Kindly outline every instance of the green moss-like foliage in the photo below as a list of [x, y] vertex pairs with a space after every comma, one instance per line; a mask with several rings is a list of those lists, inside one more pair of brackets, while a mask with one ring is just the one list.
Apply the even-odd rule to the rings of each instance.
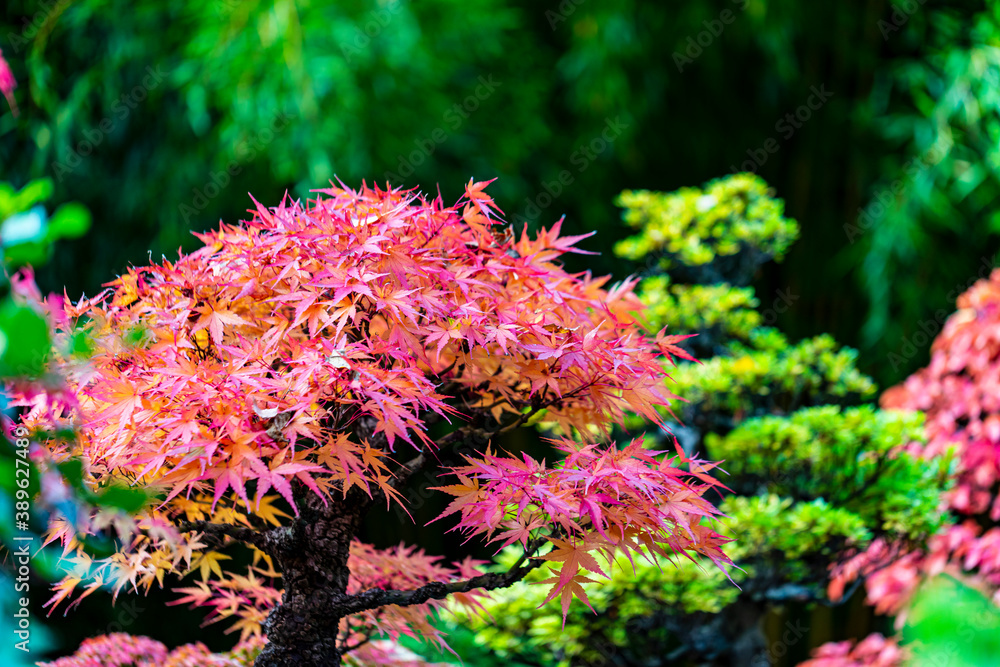
[[812, 573], [806, 562], [818, 558], [829, 559], [847, 546], [865, 544], [871, 539], [871, 532], [862, 517], [846, 509], [834, 506], [822, 498], [799, 502], [770, 493], [752, 497], [736, 496], [729, 497], [722, 505], [729, 518], [724, 522], [735, 542], [729, 553], [751, 574], [756, 574], [761, 567], [787, 568], [781, 577], [796, 582], [808, 581]]
[[724, 437], [709, 433], [705, 440], [714, 457], [726, 460], [724, 466], [733, 477], [735, 490], [751, 493], [763, 489], [771, 493], [803, 499], [822, 499], [859, 517], [869, 529], [918, 539], [935, 532], [943, 520], [941, 493], [948, 483], [948, 462], [929, 462], [904, 450], [906, 443], [923, 442], [922, 415], [918, 413], [888, 412], [867, 406], [845, 409], [835, 406], [823, 406], [801, 410], [788, 417], [772, 416], [748, 420]]
[[658, 275], [643, 280], [638, 291], [638, 295], [647, 308], [643, 313], [646, 323], [653, 332], [666, 327], [672, 331], [700, 332], [703, 336], [707, 334], [717, 339], [730, 338], [747, 341], [754, 330], [761, 325], [762, 319], [756, 308], [760, 305], [751, 288], [735, 288], [725, 283], [714, 285], [681, 285], [671, 284], [668, 275]]
[[803, 405], [868, 398], [874, 395], [875, 387], [871, 379], [858, 371], [855, 365], [857, 352], [849, 348], [839, 348], [831, 336], [823, 335], [790, 345], [785, 337], [775, 330], [767, 329], [751, 333], [751, 345], [730, 345], [730, 356], [717, 356], [699, 364], [685, 364], [671, 370], [673, 382], [670, 390], [689, 401], [684, 408], [685, 414], [693, 417], [710, 413], [737, 420], [758, 414], [779, 411], [786, 412]]
[[[699, 364], [684, 363], [668, 369], [671, 379], [668, 389], [688, 401], [673, 408], [684, 423], [708, 430], [727, 430], [747, 418], [776, 413], [787, 414], [799, 408], [830, 403], [847, 404], [873, 397], [877, 389], [871, 379], [856, 369], [857, 352], [850, 348], [840, 348], [829, 335], [822, 335], [791, 345], [783, 334], [774, 329], [760, 328], [750, 333], [748, 344], [735, 342], [725, 346], [726, 355], [712, 357]], [[629, 429], [641, 429], [644, 423], [640, 417], [625, 420]]]
[[[735, 599], [739, 591], [717, 567], [712, 573], [707, 563], [693, 562], [683, 557], [673, 563], [658, 558], [653, 562], [635, 561], [635, 571], [626, 559], [611, 566], [611, 580], [587, 588], [587, 594], [596, 614], [582, 603], [572, 603], [564, 628], [561, 607], [557, 599], [543, 605], [549, 586], [537, 582], [554, 575], [548, 565], [537, 569], [524, 581], [492, 595], [487, 608], [492, 618], [483, 618], [454, 607], [455, 621], [475, 630], [477, 643], [503, 656], [515, 657], [533, 655], [545, 664], [564, 666], [586, 664], [600, 664], [609, 652], [618, 653], [629, 645], [629, 625], [657, 609], [671, 609], [686, 613], [704, 610], [716, 612]], [[500, 567], [506, 566], [517, 555], [512, 551], [503, 553], [497, 560]]]
[[743, 173], [712, 181], [703, 188], [683, 188], [673, 193], [662, 193], [646, 191], [627, 191], [622, 193], [616, 203], [626, 209], [622, 217], [628, 225], [643, 231], [615, 245], [615, 254], [635, 261], [653, 256], [661, 269], [668, 271], [682, 271], [687, 268], [701, 267], [713, 272], [735, 265], [731, 260], [742, 253], [745, 261], [755, 265], [769, 258], [781, 259], [798, 234], [796, 221], [784, 218], [784, 202], [774, 198], [766, 183], [756, 175]]

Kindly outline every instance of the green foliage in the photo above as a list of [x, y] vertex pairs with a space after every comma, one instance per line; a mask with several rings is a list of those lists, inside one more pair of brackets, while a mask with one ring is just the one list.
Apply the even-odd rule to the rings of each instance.
[[927, 461], [901, 449], [907, 443], [924, 441], [921, 413], [888, 412], [865, 406], [847, 409], [830, 405], [800, 410], [787, 417], [771, 416], [747, 420], [724, 437], [711, 433], [706, 436], [706, 444], [713, 457], [725, 461], [724, 467], [732, 476], [731, 488], [752, 493], [764, 488], [770, 493], [802, 499], [822, 499], [857, 516], [870, 531], [917, 538], [926, 538], [942, 524], [941, 494], [948, 488], [950, 465], [947, 460]]
[[799, 234], [796, 221], [784, 218], [784, 202], [773, 197], [765, 182], [754, 174], [745, 173], [711, 181], [703, 188], [684, 188], [668, 194], [645, 191], [624, 191], [616, 202], [624, 208], [623, 219], [630, 227], [642, 229], [640, 233], [618, 243], [615, 247], [616, 255], [633, 260], [655, 255], [660, 269], [668, 271], [689, 269], [693, 267], [719, 269], [739, 253], [751, 255], [755, 264], [770, 258], [780, 260]]
[[941, 575], [921, 586], [909, 611], [903, 633], [907, 647], [914, 653], [908, 664], [917, 667], [993, 667], [1000, 652], [1000, 612], [992, 601], [981, 592], [947, 575]]
[[833, 506], [822, 498], [799, 502], [770, 493], [752, 497], [734, 496], [727, 498], [720, 508], [729, 516], [724, 522], [734, 542], [727, 551], [751, 577], [766, 568], [780, 570], [780, 577], [785, 581], [794, 583], [815, 582], [816, 573], [810, 564], [817, 561], [828, 562], [846, 547], [865, 544], [872, 538], [863, 518], [846, 509]]
[[0, 377], [38, 377], [44, 372], [51, 345], [49, 326], [39, 313], [27, 306], [19, 305], [8, 299], [0, 303]]
[[690, 402], [684, 409], [687, 414], [740, 419], [767, 412], [786, 412], [802, 406], [831, 402], [843, 402], [872, 397], [875, 391], [873, 382], [855, 368], [857, 352], [848, 348], [839, 348], [831, 336], [823, 335], [791, 345], [781, 333], [772, 329], [759, 329], [751, 333], [749, 345], [733, 344], [729, 347], [729, 356], [716, 356], [701, 363], [680, 365], [670, 373], [676, 384], [670, 389]]
[[[679, 555], [673, 562], [656, 556], [652, 561], [636, 560], [633, 564], [621, 558], [610, 567], [610, 579], [598, 586], [586, 586], [587, 595], [594, 612], [578, 600], [572, 604], [564, 628], [560, 602], [556, 600], [543, 604], [546, 596], [545, 586], [536, 584], [556, 573], [548, 564], [536, 569], [523, 581], [493, 594], [486, 607], [491, 618], [480, 617], [453, 606], [454, 621], [475, 631], [477, 643], [502, 656], [534, 656], [544, 664], [562, 667], [584, 664], [598, 664], [608, 651], [617, 652], [630, 645], [629, 625], [663, 608], [683, 613], [705, 611], [713, 614], [735, 599], [739, 592], [718, 568], [713, 568], [707, 560], [691, 560]], [[508, 567], [518, 555], [510, 548], [497, 557], [496, 569]]]
[[761, 325], [761, 316], [756, 310], [759, 304], [751, 288], [733, 287], [727, 284], [707, 285], [672, 285], [667, 274], [644, 278], [637, 293], [647, 309], [643, 313], [651, 331], [657, 331], [665, 327], [672, 331], [696, 331], [714, 338], [748, 340], [753, 330]]
[[[0, 245], [3, 251], [2, 264], [8, 272], [23, 265], [44, 263], [52, 254], [54, 243], [62, 239], [79, 237], [89, 229], [90, 213], [79, 204], [69, 203], [62, 205], [48, 218], [43, 204], [54, 194], [51, 180], [43, 179], [28, 183], [18, 191], [10, 183], [0, 183]], [[0, 377], [17, 377], [36, 378], [44, 373], [52, 344], [48, 325], [39, 313], [31, 308], [17, 303], [8, 296], [0, 303]], [[6, 271], [1, 279], [6, 287], [7, 277]]]
[[42, 264], [51, 258], [54, 243], [62, 239], [80, 238], [88, 231], [91, 221], [89, 211], [78, 203], [68, 203], [58, 207], [48, 219], [43, 203], [53, 195], [53, 186], [50, 179], [41, 179], [29, 182], [18, 192], [10, 183], [0, 183], [0, 242], [3, 248], [3, 262], [9, 268]]
[[40, 179], [28, 183], [22, 189], [16, 190], [10, 183], [0, 183], [0, 221], [5, 220], [16, 214], [27, 211], [37, 204], [42, 203], [51, 197], [53, 189], [51, 179]]
[[[998, 258], [987, 249], [997, 247], [1000, 219], [995, 203], [1000, 193], [1000, 97], [997, 93], [1000, 70], [1000, 2], [976, 3], [977, 13], [969, 17], [951, 9], [935, 10], [930, 5], [913, 30], [897, 35], [915, 49], [876, 78], [870, 99], [859, 115], [889, 145], [877, 168], [879, 179], [869, 191], [869, 199], [855, 220], [842, 226], [846, 237], [852, 245], [845, 255], [861, 269], [856, 274], [870, 302], [862, 341], [882, 353], [899, 353], [904, 341], [911, 341], [919, 323], [943, 308], [950, 312], [957, 294], [997, 265]], [[918, 366], [919, 359], [910, 354], [892, 364], [901, 377]], [[975, 248], [973, 252], [955, 262], [940, 259], [954, 247]], [[925, 259], [932, 254], [938, 257], [931, 267]], [[902, 281], [892, 279], [903, 274], [909, 279]]]

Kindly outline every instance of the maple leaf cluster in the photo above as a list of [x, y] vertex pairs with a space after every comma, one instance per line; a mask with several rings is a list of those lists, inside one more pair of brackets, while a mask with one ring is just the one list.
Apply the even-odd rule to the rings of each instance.
[[[371, 501], [402, 502], [398, 489], [415, 471], [434, 463], [440, 450], [460, 442], [479, 442], [540, 417], [567, 437], [557, 443], [564, 460], [555, 465], [487, 452], [456, 471], [459, 483], [443, 489], [456, 498], [446, 514], [459, 513], [458, 531], [523, 545], [526, 558], [563, 562], [550, 595], [582, 595], [583, 570], [600, 572], [593, 555], [697, 552], [724, 567], [723, 540], [707, 524], [717, 513], [703, 496], [716, 482], [703, 461], [655, 456], [634, 443], [624, 448], [597, 444], [628, 411], [660, 423], [658, 412], [675, 397], [665, 387], [664, 355], [683, 354], [676, 335], [646, 339], [633, 317], [641, 307], [630, 281], [608, 286], [608, 279], [566, 272], [557, 260], [588, 235], [560, 237], [560, 226], [515, 238], [481, 183], [471, 183], [453, 208], [408, 191], [330, 187], [305, 205], [287, 200], [270, 209], [256, 203], [251, 220], [199, 235], [205, 246], [179, 259], [129, 270], [93, 299], [29, 299], [52, 320], [57, 340], [88, 333], [94, 352], [86, 362], [55, 353], [50, 363], [69, 379], [69, 391], [25, 390], [15, 396], [25, 424], [47, 437], [38, 458], [49, 466], [76, 457], [86, 462], [86, 481], [97, 489], [121, 482], [150, 489], [157, 498], [134, 518], [98, 510], [84, 520], [53, 521], [47, 540], [62, 544], [69, 573], [58, 585], [49, 606], [105, 588], [138, 590], [164, 584], [164, 576], [199, 572], [200, 582], [184, 589], [184, 601], [210, 609], [212, 619], [231, 618], [245, 642], [261, 635], [268, 612], [280, 601], [279, 575], [260, 535], [309, 519], [307, 497], [327, 502], [359, 493]], [[476, 605], [474, 595], [457, 581], [478, 582], [475, 563], [446, 567], [412, 549], [378, 550], [355, 541], [351, 546], [349, 594], [358, 598], [374, 590], [415, 590], [430, 583], [457, 584], [449, 591]], [[342, 621], [345, 650], [364, 643], [374, 634], [433, 634], [426, 620], [437, 593], [376, 609], [373, 595], [351, 607], [354, 615]], [[253, 552], [253, 563], [244, 574], [229, 573], [220, 547], [243, 541]], [[79, 533], [116, 536], [117, 551], [106, 559], [90, 556]], [[449, 434], [433, 438], [429, 425], [444, 422]]]
[[[681, 472], [675, 461], [645, 449], [641, 437], [620, 450], [562, 440], [555, 445], [567, 455], [559, 467], [550, 467], [525, 455], [520, 458], [497, 456], [488, 451], [482, 459], [467, 459], [469, 465], [456, 469], [460, 483], [439, 489], [457, 497], [440, 517], [461, 513], [458, 529], [468, 535], [484, 535], [492, 542], [501, 542], [500, 548], [519, 542], [526, 551], [536, 529], [553, 525], [564, 538], [551, 538], [554, 549], [541, 558], [559, 564], [558, 576], [539, 582], [554, 584], [544, 604], [560, 594], [564, 618], [574, 596], [589, 605], [582, 583], [594, 583], [585, 572], [609, 577], [594, 554], [604, 555], [603, 562], [612, 563], [616, 553], [633, 554], [653, 553], [665, 557], [675, 554], [702, 554], [723, 569], [729, 560], [720, 549], [727, 541], [699, 520], [719, 513], [686, 478], [692, 475], [712, 485], [718, 483], [706, 473], [715, 465], [685, 458], [687, 471]], [[665, 536], [665, 526], [675, 526], [677, 531]]]
[[898, 646], [896, 640], [886, 638], [879, 634], [874, 634], [857, 643], [849, 641], [828, 643], [819, 648], [814, 654], [813, 658], [799, 665], [799, 667], [896, 667], [902, 663], [906, 656], [905, 650]]
[[248, 647], [225, 654], [212, 654], [204, 644], [198, 643], [181, 646], [171, 651], [163, 644], [147, 637], [133, 636], [123, 633], [113, 633], [85, 640], [74, 655], [48, 663], [46, 667], [243, 667], [249, 664], [248, 660], [255, 647]]

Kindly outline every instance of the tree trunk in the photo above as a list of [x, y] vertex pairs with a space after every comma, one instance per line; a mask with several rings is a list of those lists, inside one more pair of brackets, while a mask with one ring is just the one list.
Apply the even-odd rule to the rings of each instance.
[[272, 610], [265, 626], [268, 643], [255, 662], [255, 667], [335, 667], [341, 665], [341, 656], [337, 644], [340, 622], [344, 615], [337, 610], [345, 600], [349, 577], [348, 558], [351, 541], [360, 526], [363, 504], [333, 500], [325, 508], [316, 496], [305, 501], [316, 516], [296, 524], [289, 539], [272, 553], [281, 572], [284, 590], [281, 604]]
[[767, 667], [772, 664], [768, 643], [763, 631], [763, 622], [767, 612], [766, 606], [758, 603], [738, 601], [726, 611], [731, 620], [733, 632], [735, 638], [732, 644], [731, 653], [731, 665], [745, 665], [749, 667]]
[[763, 631], [763, 621], [768, 611], [765, 604], [746, 599], [739, 599], [716, 614], [701, 612], [685, 615], [661, 617], [651, 617], [652, 622], [663, 624], [682, 644], [676, 651], [667, 653], [662, 646], [648, 652], [651, 657], [642, 656], [639, 660], [625, 661], [626, 665], [672, 665], [680, 662], [701, 667], [768, 667], [772, 664], [767, 640]]

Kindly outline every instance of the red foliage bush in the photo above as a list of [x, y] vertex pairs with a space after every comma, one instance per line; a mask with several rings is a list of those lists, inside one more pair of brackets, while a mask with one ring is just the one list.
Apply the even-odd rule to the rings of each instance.
[[[961, 579], [970, 579], [992, 594], [995, 602], [1000, 604], [1000, 516], [1000, 351], [1000, 269], [976, 283], [957, 300], [958, 309], [947, 321], [932, 346], [930, 364], [882, 395], [881, 404], [884, 409], [919, 410], [925, 414], [927, 441], [921, 452], [926, 456], [956, 457], [955, 487], [945, 498], [956, 521], [931, 539], [924, 549], [876, 541], [868, 550], [837, 566], [830, 586], [831, 598], [838, 599], [849, 582], [864, 576], [868, 600], [878, 612], [897, 615], [897, 625], [905, 621], [907, 605], [920, 584], [929, 577], [947, 572]], [[846, 666], [853, 662], [821, 662], [808, 665]]]

